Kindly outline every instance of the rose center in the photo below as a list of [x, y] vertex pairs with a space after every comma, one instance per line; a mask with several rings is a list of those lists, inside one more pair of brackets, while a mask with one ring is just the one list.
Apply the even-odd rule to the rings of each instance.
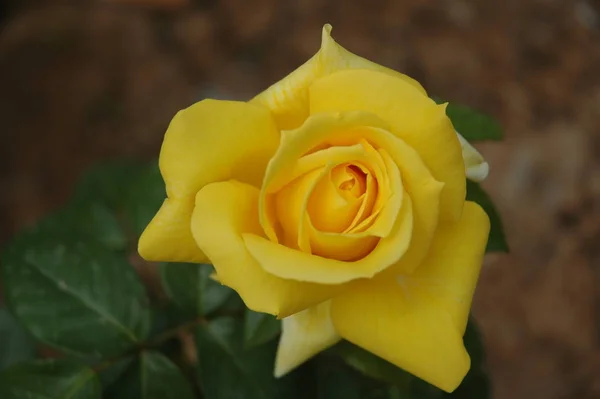
[[366, 173], [358, 166], [350, 164], [344, 164], [336, 167], [332, 170], [331, 175], [332, 182], [336, 185], [340, 195], [348, 199], [350, 197], [359, 198], [366, 192]]

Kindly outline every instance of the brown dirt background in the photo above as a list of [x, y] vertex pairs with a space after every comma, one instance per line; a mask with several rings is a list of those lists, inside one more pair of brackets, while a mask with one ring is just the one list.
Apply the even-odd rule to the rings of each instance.
[[479, 145], [493, 169], [485, 185], [503, 214], [512, 253], [488, 256], [473, 308], [484, 334], [496, 399], [600, 398], [600, 181], [600, 1], [562, 0], [441, 0], [383, 1], [319, 0], [127, 0], [50, 1], [18, 0], [6, 3], [0, 34], [0, 244], [47, 212], [64, 203], [82, 170], [96, 161], [117, 156], [156, 157], [163, 133], [174, 112], [205, 96], [246, 99], [302, 63], [318, 49], [322, 24], [332, 22], [336, 39], [354, 52], [418, 78], [431, 93], [484, 110], [499, 119], [506, 128], [506, 141]]

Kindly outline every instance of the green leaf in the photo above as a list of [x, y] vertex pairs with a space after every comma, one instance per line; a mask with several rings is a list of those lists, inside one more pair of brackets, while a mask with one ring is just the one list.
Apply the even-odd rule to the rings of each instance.
[[[111, 364], [107, 367], [103, 368], [98, 372], [98, 376], [104, 390], [111, 386], [122, 377], [122, 376], [130, 367], [134, 360], [133, 353], [132, 356], [121, 359], [115, 361], [111, 361]], [[93, 363], [97, 364], [97, 360]]]
[[91, 203], [71, 204], [65, 208], [43, 219], [33, 230], [38, 236], [59, 237], [66, 241], [75, 238], [82, 241], [86, 240], [98, 242], [110, 249], [115, 250], [124, 250], [127, 245], [127, 238], [113, 212], [104, 204], [97, 202]]
[[209, 277], [214, 271], [211, 265], [183, 263], [169, 263], [161, 265], [160, 270], [161, 278], [165, 291], [177, 309], [181, 314], [181, 318], [185, 320], [193, 319], [211, 313], [224, 304], [233, 293], [231, 289], [214, 281]]
[[75, 203], [101, 203], [106, 205], [112, 210], [116, 210], [121, 208], [133, 182], [137, 181], [147, 167], [145, 164], [128, 161], [111, 161], [95, 165], [83, 174], [77, 186], [73, 199]]
[[277, 380], [273, 376], [276, 345], [265, 345], [248, 349], [244, 348], [243, 331], [242, 321], [229, 317], [221, 317], [197, 328], [196, 340], [198, 353], [198, 372], [205, 399], [228, 399], [233, 398], [256, 399], [269, 399], [278, 398], [285, 399], [314, 397], [306, 393], [307, 384], [302, 383], [298, 378], [302, 376], [301, 372], [296, 372]]
[[194, 394], [191, 385], [177, 366], [170, 360], [159, 352], [141, 352], [138, 360], [134, 364], [110, 389], [106, 397], [113, 399], [194, 399]]
[[13, 313], [30, 333], [40, 341], [65, 352], [89, 355], [114, 355], [130, 349], [146, 337], [149, 327], [149, 311], [146, 293], [135, 272], [126, 260], [97, 243], [87, 243], [75, 240], [64, 241], [59, 237], [50, 237], [31, 233], [22, 235], [4, 252], [2, 268], [6, 299]]
[[255, 312], [249, 309], [248, 308], [245, 314], [244, 333], [245, 346], [249, 348], [254, 346], [258, 346], [270, 341], [279, 335], [281, 328], [281, 322], [271, 315], [270, 314]]
[[341, 357], [347, 365], [367, 376], [390, 383], [402, 388], [406, 387], [410, 384], [414, 377], [410, 374], [385, 360], [361, 348], [346, 341], [342, 341], [329, 350]]
[[0, 398], [5, 399], [100, 399], [100, 384], [94, 372], [87, 367], [68, 360], [44, 360], [18, 364], [13, 366], [0, 373]]
[[488, 194], [483, 189], [479, 184], [468, 180], [467, 183], [467, 192], [466, 199], [478, 203], [485, 211], [487, 213], [490, 220], [490, 232], [486, 250], [488, 252], [509, 252], [509, 248], [506, 239], [502, 222], [500, 216]]
[[244, 302], [238, 294], [234, 291], [223, 303], [218, 309], [219, 311], [229, 315], [235, 314], [236, 315], [242, 315], [246, 312], [247, 307]]
[[164, 183], [158, 166], [158, 162], [154, 162], [142, 168], [141, 168], [138, 175], [129, 184], [124, 200], [124, 210], [130, 222], [136, 236], [139, 237], [160, 208], [166, 197], [166, 192]]
[[138, 163], [126, 161], [114, 161], [97, 165], [84, 174], [78, 186], [72, 204], [68, 207], [87, 206], [94, 204], [104, 206], [111, 212], [119, 216], [119, 220], [135, 238], [139, 237], [147, 225], [154, 216], [166, 197], [165, 187], [156, 161], [149, 163]]
[[0, 371], [15, 363], [28, 360], [34, 357], [36, 352], [35, 343], [22, 327], [18, 325], [16, 321], [13, 317], [6, 309], [2, 308], [0, 312]]
[[396, 387], [391, 387], [387, 383], [368, 377], [339, 361], [334, 361], [324, 356], [318, 356], [317, 361], [318, 399], [409, 399], [409, 396], [399, 396], [403, 391]]
[[[503, 135], [502, 126], [493, 118], [485, 114], [466, 106], [454, 103], [448, 103], [446, 110], [447, 115], [451, 121], [455, 129], [468, 141], [472, 141], [493, 140], [498, 141], [503, 139]], [[446, 102], [438, 98], [432, 98], [439, 104]]]

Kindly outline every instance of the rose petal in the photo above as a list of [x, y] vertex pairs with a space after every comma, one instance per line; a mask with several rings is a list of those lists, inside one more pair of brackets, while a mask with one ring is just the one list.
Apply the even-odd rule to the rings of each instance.
[[389, 74], [405, 81], [424, 94], [426, 92], [419, 83], [408, 76], [367, 60], [348, 51], [335, 42], [331, 36], [332, 25], [327, 24], [323, 27], [321, 49], [311, 59], [280, 81], [274, 84], [250, 101], [265, 106], [271, 110], [280, 129], [292, 129], [300, 126], [309, 115], [308, 98], [307, 88], [317, 79], [340, 70], [349, 69], [367, 69], [374, 70]]
[[235, 179], [259, 187], [262, 181], [267, 163], [277, 148], [279, 141], [279, 133], [268, 110], [258, 106], [242, 102], [211, 100], [203, 100], [180, 112], [175, 116], [166, 133], [162, 147], [159, 161], [161, 172], [165, 180], [168, 197], [194, 196], [202, 187], [209, 183], [231, 179]]
[[242, 298], [248, 307], [255, 311], [273, 314], [279, 317], [284, 317], [298, 312], [322, 302], [341, 292], [346, 287], [303, 283], [279, 278], [264, 271], [246, 249], [242, 237], [243, 233], [261, 234], [262, 230], [258, 221], [258, 189], [249, 185], [234, 181], [208, 184], [198, 192], [192, 219], [192, 233], [199, 247], [208, 257], [214, 266], [220, 281], [235, 290]]
[[338, 112], [360, 110], [376, 114], [388, 123], [392, 132], [416, 150], [436, 180], [445, 183], [442, 193], [440, 208], [440, 217], [444, 220], [457, 220], [460, 216], [466, 192], [465, 172], [461, 148], [453, 127], [445, 112], [445, 106], [440, 106], [405, 81], [381, 72], [366, 70], [345, 70], [327, 76], [315, 82], [309, 90], [310, 113], [313, 115], [325, 112]]
[[462, 149], [462, 154], [465, 166], [466, 174], [467, 178], [478, 183], [486, 179], [489, 173], [489, 166], [483, 157], [463, 136], [456, 132], [456, 134], [460, 142]]
[[282, 319], [282, 333], [280, 339], [275, 362], [275, 376], [280, 377], [288, 373], [317, 354], [338, 342], [340, 338], [333, 326], [330, 315], [330, 301], [320, 304], [288, 317]]
[[[391, 229], [402, 201], [401, 196], [403, 191], [402, 184], [397, 166], [393, 164], [384, 150], [376, 150], [365, 140], [360, 140], [361, 144], [353, 146], [336, 146], [316, 152], [318, 153], [358, 146], [360, 152], [356, 154], [347, 153], [348, 157], [329, 160], [333, 165], [342, 164], [334, 167], [333, 172], [345, 164], [352, 164], [361, 169], [366, 174], [364, 192], [359, 198], [343, 197], [338, 186], [329, 179], [322, 179], [316, 186], [307, 203], [307, 209], [311, 224], [318, 230], [331, 233], [349, 233], [362, 232], [368, 229], [370, 234], [382, 237], [386, 236]], [[394, 176], [394, 184], [390, 185], [390, 179], [388, 175]], [[380, 221], [379, 225], [373, 226], [373, 220]], [[379, 219], [376, 219], [383, 208], [384, 212]]]
[[464, 333], [467, 323], [472, 300], [485, 252], [490, 226], [489, 218], [485, 212], [478, 204], [468, 201], [465, 205], [465, 210], [461, 219], [458, 223], [444, 225], [439, 228], [429, 254], [421, 266], [410, 276], [404, 278], [405, 284], [419, 290], [427, 292], [432, 300], [438, 300], [455, 319], [460, 331]]
[[[403, 204], [404, 191], [398, 167], [392, 161], [387, 152], [380, 150], [381, 152], [373, 151], [383, 163], [383, 167], [386, 171], [387, 179], [383, 179], [382, 184], [388, 182], [388, 187], [383, 187], [382, 192], [386, 193], [385, 197], [381, 194], [376, 200], [383, 198], [383, 204], [374, 209], [373, 213], [349, 232], [335, 233], [322, 231], [316, 228], [311, 221], [312, 214], [307, 215], [307, 220], [305, 224], [312, 254], [327, 258], [346, 261], [354, 261], [363, 258], [376, 248], [381, 238], [386, 238], [392, 233], [397, 222], [404, 217], [400, 212]], [[390, 239], [399, 239], [399, 237], [390, 237]], [[327, 205], [323, 204], [323, 208], [327, 209]], [[397, 249], [404, 248], [400, 244]], [[408, 206], [412, 208], [409, 202]]]
[[[378, 149], [377, 154], [383, 163], [386, 178], [381, 183], [382, 192], [377, 197], [372, 210], [371, 214], [365, 217], [355, 226], [351, 230], [352, 233], [365, 232], [380, 237], [386, 237], [393, 227], [401, 205], [404, 192], [402, 181], [399, 168], [394, 162], [386, 150]], [[387, 187], [383, 186], [387, 181]]]
[[[338, 164], [333, 167], [328, 174], [319, 180], [311, 194], [305, 210], [312, 221], [312, 224], [322, 231], [335, 232], [340, 232], [349, 227], [355, 218], [363, 202], [366, 192], [366, 175], [364, 184], [365, 188], [363, 193], [354, 193], [341, 189], [342, 186], [355, 178], [346, 170], [349, 169], [348, 163], [357, 161], [350, 160], [345, 163]], [[356, 187], [361, 183], [355, 183], [352, 189], [361, 189]], [[333, 149], [345, 148], [343, 147], [334, 147]]]
[[188, 198], [166, 199], [161, 207], [141, 236], [138, 245], [138, 251], [141, 257], [148, 261], [190, 262], [195, 263], [206, 263], [208, 259], [198, 247], [192, 236], [190, 222], [194, 205], [193, 197]]
[[[340, 150], [325, 147], [320, 151], [309, 151], [321, 144], [326, 144], [322, 139], [332, 131], [343, 131], [354, 126], [376, 126], [385, 128], [387, 126], [380, 119], [373, 115], [367, 114], [353, 115], [345, 117], [324, 116], [317, 118], [311, 118], [307, 123], [297, 130], [282, 132], [281, 143], [276, 152], [268, 163], [261, 190], [260, 205], [260, 222], [267, 236], [271, 241], [278, 242], [276, 230], [277, 226], [277, 216], [275, 198], [271, 194], [277, 193], [294, 180], [310, 171], [328, 164], [335, 164], [349, 158], [348, 151], [364, 152], [361, 147], [352, 147], [359, 144], [360, 139], [342, 144], [346, 149]], [[300, 140], [305, 144], [299, 144]]]
[[145, 260], [157, 261], [206, 262], [207, 258], [196, 245], [191, 234], [190, 221], [194, 204], [194, 195], [205, 185], [212, 182], [234, 178], [256, 185], [261, 183], [267, 162], [277, 147], [279, 140], [279, 134], [268, 111], [261, 107], [241, 102], [205, 100], [177, 113], [166, 132], [159, 160], [161, 172], [165, 181], [168, 198], [142, 235], [138, 245], [140, 254]]
[[282, 244], [295, 249], [309, 250], [300, 241], [300, 232], [306, 210], [306, 205], [313, 190], [323, 176], [329, 173], [330, 167], [325, 166], [314, 170], [295, 180], [280, 191], [275, 197], [275, 202], [277, 222], [281, 227], [280, 235]]
[[[393, 229], [387, 237], [380, 240], [377, 246], [364, 258], [351, 262], [347, 262], [325, 258], [296, 250], [273, 242], [254, 234], [243, 234], [244, 241], [249, 252], [258, 262], [264, 270], [276, 276], [287, 279], [325, 284], [339, 284], [361, 278], [370, 278], [398, 261], [407, 249], [410, 243], [413, 226], [413, 215], [411, 201], [409, 195], [404, 195], [400, 213], [397, 218]], [[328, 251], [336, 251], [335, 241], [326, 242]], [[340, 250], [347, 250], [347, 242], [342, 244]]]
[[335, 328], [342, 337], [387, 360], [401, 368], [448, 392], [453, 391], [460, 383], [470, 367], [469, 357], [464, 348], [462, 340], [471, 303], [474, 288], [482, 263], [489, 227], [489, 221], [484, 211], [475, 203], [467, 203], [461, 219], [455, 223], [446, 225], [440, 229], [430, 254], [424, 264], [411, 276], [386, 274], [370, 281], [357, 283], [344, 294], [333, 299], [331, 313]]
[[293, 174], [297, 160], [317, 146], [349, 146], [365, 140], [376, 148], [384, 149], [394, 163], [400, 170], [403, 183], [412, 200], [414, 217], [414, 224], [410, 247], [404, 256], [401, 265], [403, 270], [409, 272], [418, 266], [427, 253], [437, 226], [440, 195], [443, 185], [434, 179], [416, 151], [396, 136], [385, 130], [385, 123], [375, 115], [360, 111], [333, 114], [312, 115], [301, 128], [283, 133], [280, 146], [268, 165], [262, 190], [260, 211], [261, 224], [266, 231], [273, 230], [273, 215], [269, 215], [268, 193], [276, 192], [289, 183], [289, 179]]
[[407, 297], [395, 280], [379, 280], [360, 283], [353, 291], [332, 301], [332, 317], [335, 328], [342, 337], [428, 382], [448, 392], [453, 391], [460, 383], [470, 367], [469, 355], [464, 348], [461, 335], [449, 315], [442, 309], [429, 306], [414, 296]]

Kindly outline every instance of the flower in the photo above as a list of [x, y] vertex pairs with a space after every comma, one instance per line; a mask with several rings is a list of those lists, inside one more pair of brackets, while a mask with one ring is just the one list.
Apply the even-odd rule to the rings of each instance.
[[465, 201], [466, 177], [481, 181], [489, 170], [481, 155], [456, 132], [442, 105], [433, 102], [419, 83], [409, 77], [356, 56], [338, 45], [330, 36], [331, 26], [324, 26], [321, 50], [301, 67], [248, 102], [204, 100], [176, 114], [165, 135], [159, 162], [168, 197], [140, 239], [138, 252], [147, 260], [213, 263], [219, 281], [237, 291], [249, 308], [283, 318], [283, 329], [276, 361], [275, 375], [282, 375], [343, 338], [449, 392], [457, 388], [471, 365], [462, 341], [488, 237], [489, 219], [477, 204]]

